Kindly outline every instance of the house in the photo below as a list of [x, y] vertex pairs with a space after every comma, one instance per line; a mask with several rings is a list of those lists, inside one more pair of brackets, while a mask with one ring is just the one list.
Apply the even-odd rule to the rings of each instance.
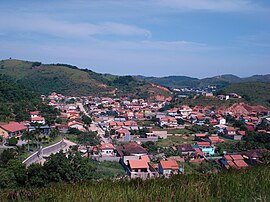
[[175, 109], [167, 110], [167, 114], [170, 116], [176, 117], [174, 116], [178, 115], [178, 109], [177, 108], [173, 108]]
[[143, 156], [135, 157], [129, 156], [129, 158], [126, 158], [123, 165], [124, 167], [131, 179], [136, 178], [143, 178], [141, 179], [153, 178], [158, 177], [158, 173], [154, 167], [150, 164], [150, 160], [148, 156], [146, 155], [141, 155]]
[[254, 164], [261, 163], [263, 162], [263, 158], [264, 154], [270, 154], [268, 150], [266, 149], [254, 149], [256, 150], [251, 150], [243, 152], [242, 153], [243, 157], [245, 161], [252, 165]]
[[84, 129], [84, 124], [80, 122], [76, 121], [70, 121], [72, 122], [68, 122], [68, 128], [75, 128], [81, 131], [86, 131], [85, 127]]
[[250, 122], [246, 122], [245, 124], [247, 129], [250, 131], [254, 131], [255, 127], [254, 123]]
[[195, 141], [205, 141], [208, 136], [208, 134], [206, 133], [202, 134], [195, 134]]
[[176, 147], [178, 151], [179, 152], [185, 155], [190, 155], [195, 154], [195, 151], [191, 144], [189, 144], [183, 143], [185, 144], [181, 144], [177, 146]]
[[160, 138], [167, 139], [168, 135], [167, 131], [165, 130], [160, 131], [154, 130], [149, 131], [153, 133], [152, 134]]
[[140, 120], [143, 119], [144, 119], [144, 113], [135, 113], [135, 118]]
[[159, 120], [161, 128], [162, 127], [166, 126], [167, 127], [173, 127], [171, 128], [176, 127], [178, 126], [177, 121], [174, 117], [172, 117], [166, 116], [168, 117], [160, 118]]
[[194, 146], [194, 148], [199, 148], [204, 154], [209, 155], [213, 155], [215, 154], [215, 150], [214, 147], [209, 143], [211, 142], [197, 142]]
[[117, 152], [119, 156], [133, 155], [138, 156], [145, 155], [147, 154], [147, 150], [138, 144], [134, 142], [130, 143], [129, 143], [116, 147]]
[[221, 117], [219, 119], [218, 117], [219, 125], [225, 125], [226, 123], [226, 119]]
[[236, 129], [233, 127], [231, 127], [227, 126], [223, 131], [223, 135], [226, 137], [233, 139], [234, 139], [234, 137], [236, 134]]
[[213, 145], [215, 145], [219, 143], [223, 143], [224, 141], [224, 140], [220, 138], [220, 137], [216, 135], [213, 135], [209, 137], [205, 140], [211, 143]]
[[194, 120], [193, 119], [192, 123], [200, 124], [204, 124], [206, 119], [205, 118], [204, 116], [196, 116]]
[[179, 166], [176, 161], [177, 160], [161, 160], [158, 165], [158, 172], [166, 177], [168, 177], [174, 174], [179, 174], [180, 171]]
[[179, 111], [183, 118], [186, 118], [192, 113], [192, 109], [190, 107], [186, 106], [182, 106], [180, 110]]
[[97, 149], [96, 150], [96, 153], [95, 154], [102, 156], [115, 156], [115, 147], [111, 144], [107, 143], [105, 144], [101, 144], [96, 146], [93, 150]]
[[38, 117], [40, 116], [40, 112], [38, 111], [32, 111], [31, 110], [30, 115], [31, 118]]
[[234, 169], [239, 169], [248, 167], [248, 165], [244, 160], [243, 156], [239, 154], [233, 154], [229, 155], [224, 155], [224, 156], [220, 161], [221, 165], [227, 169], [233, 168]]
[[45, 122], [45, 118], [43, 117], [31, 117], [31, 123], [36, 123], [43, 124], [44, 126]]
[[45, 122], [45, 118], [43, 116], [42, 118], [39, 111], [31, 111], [30, 114], [31, 119], [31, 123], [36, 123], [43, 124], [44, 126]]
[[17, 137], [22, 135], [23, 131], [24, 131], [28, 128], [24, 125], [24, 123], [15, 122], [11, 122], [7, 124], [0, 125], [0, 136], [3, 136], [4, 138]]

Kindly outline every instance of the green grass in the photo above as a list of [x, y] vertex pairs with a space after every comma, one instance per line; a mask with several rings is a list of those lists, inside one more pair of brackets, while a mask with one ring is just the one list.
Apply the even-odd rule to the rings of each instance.
[[192, 144], [195, 143], [194, 138], [195, 137], [189, 136], [168, 136], [168, 138], [166, 139], [162, 139], [157, 142], [157, 146], [161, 147], [165, 147], [174, 146], [184, 143], [188, 143]]
[[114, 178], [123, 177], [127, 174], [126, 173], [123, 168], [119, 163], [120, 162], [109, 162], [103, 161], [105, 162], [98, 162], [97, 165], [97, 170], [94, 172], [97, 173], [98, 179], [96, 180], [99, 180], [101, 178]]
[[204, 202], [227, 201], [247, 202], [252, 201], [270, 201], [270, 195], [269, 189], [270, 185], [270, 172], [269, 165], [255, 167], [245, 170], [224, 172], [217, 174], [197, 175], [199, 174], [183, 175], [179, 175], [169, 179], [139, 180], [117, 180], [115, 181], [107, 180], [96, 182], [89, 182], [74, 184], [69, 184], [61, 183], [50, 185], [44, 188], [14, 189], [0, 190], [0, 197], [2, 201], [33, 201], [37, 202], [42, 201], [103, 201], [120, 202], [129, 201], [134, 202], [155, 201], [197, 201]]
[[80, 143], [78, 141], [77, 135], [71, 134], [65, 134], [64, 137], [69, 140], [76, 143]]

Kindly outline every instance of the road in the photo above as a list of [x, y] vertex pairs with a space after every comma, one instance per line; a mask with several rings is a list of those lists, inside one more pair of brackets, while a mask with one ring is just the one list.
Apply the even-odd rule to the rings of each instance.
[[[97, 122], [92, 121], [92, 124], [87, 128], [91, 131], [96, 131], [101, 140], [102, 143], [110, 143], [113, 141], [109, 138], [106, 138], [105, 135], [105, 131], [101, 128]], [[83, 103], [76, 103], [76, 104], [80, 109], [80, 111], [84, 113], [86, 115], [90, 117], [92, 116], [85, 110], [85, 109], [82, 104]]]
[[63, 139], [64, 143], [64, 147], [63, 145], [61, 146], [56, 146], [58, 147], [51, 146], [43, 148], [42, 157], [42, 158], [39, 159], [34, 163], [38, 163], [43, 165], [46, 160], [47, 159], [43, 158], [44, 157], [48, 157], [52, 154], [54, 154], [60, 152], [62, 149], [64, 153], [68, 152], [68, 151], [71, 145], [72, 146], [76, 145], [76, 143], [75, 143], [65, 139]]

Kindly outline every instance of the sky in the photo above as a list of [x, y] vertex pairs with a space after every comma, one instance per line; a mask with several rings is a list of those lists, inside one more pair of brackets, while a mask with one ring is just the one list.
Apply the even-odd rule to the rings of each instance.
[[133, 75], [156, 76], [182, 75], [200, 78], [224, 74], [233, 74], [243, 77], [259, 74], [270, 74], [270, 0], [264, 0], [45, 0], [0, 0], [0, 59], [14, 58], [45, 63], [63, 63], [75, 65], [81, 68], [87, 68], [100, 73], [107, 73], [121, 75]]

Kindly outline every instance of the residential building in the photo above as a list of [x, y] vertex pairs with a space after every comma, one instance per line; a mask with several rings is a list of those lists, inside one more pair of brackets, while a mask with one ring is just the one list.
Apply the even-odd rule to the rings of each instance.
[[23, 131], [24, 131], [28, 128], [24, 125], [24, 123], [15, 122], [11, 122], [7, 124], [0, 125], [0, 135], [4, 137], [4, 138], [17, 137], [22, 135]]
[[161, 160], [158, 165], [158, 169], [159, 173], [166, 177], [169, 177], [174, 174], [179, 174], [180, 172], [179, 166], [176, 161], [177, 160]]

